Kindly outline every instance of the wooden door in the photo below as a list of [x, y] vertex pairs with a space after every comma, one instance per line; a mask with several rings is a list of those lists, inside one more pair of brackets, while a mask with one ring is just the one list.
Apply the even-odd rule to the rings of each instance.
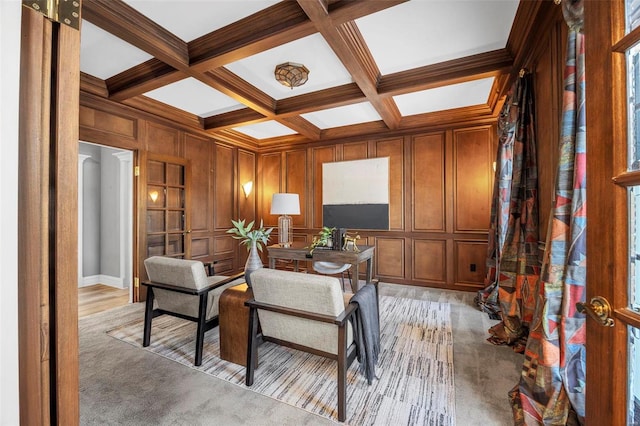
[[607, 300], [611, 307], [610, 317], [613, 321], [606, 324], [589, 317], [586, 324], [587, 369], [586, 418], [589, 425], [640, 425], [640, 283], [640, 167], [640, 35], [640, 30], [627, 26], [626, 13], [632, 12], [632, 0], [585, 1], [586, 88], [588, 225], [587, 240], [587, 302], [592, 304], [594, 313], [604, 313]]
[[80, 30], [51, 21], [35, 11], [23, 6], [21, 23], [19, 143], [18, 256], [18, 289], [20, 420], [25, 425], [56, 424], [73, 425], [78, 423], [79, 409], [77, 294], [77, 177], [79, 117], [79, 70]]
[[191, 234], [190, 211], [191, 207], [190, 172], [190, 162], [185, 159], [148, 153], [141, 174], [145, 184], [139, 196], [144, 214], [144, 218], [141, 223], [144, 227], [140, 256], [141, 262], [151, 256], [164, 256], [191, 259]]

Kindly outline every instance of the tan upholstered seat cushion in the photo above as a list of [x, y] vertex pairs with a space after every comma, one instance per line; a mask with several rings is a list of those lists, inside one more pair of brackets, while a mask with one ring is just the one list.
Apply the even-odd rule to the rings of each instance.
[[[252, 287], [255, 300], [261, 302], [335, 317], [344, 312], [347, 301], [337, 278], [312, 274], [307, 274], [263, 268], [253, 272], [251, 276]], [[324, 323], [277, 313], [259, 310], [259, 317], [263, 335], [302, 345], [333, 354], [337, 354], [338, 348], [338, 328], [335, 324]], [[352, 327], [347, 325], [347, 345], [351, 344], [353, 340]]]

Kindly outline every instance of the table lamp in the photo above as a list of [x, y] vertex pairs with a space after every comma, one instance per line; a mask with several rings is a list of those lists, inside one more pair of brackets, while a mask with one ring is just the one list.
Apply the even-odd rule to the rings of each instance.
[[291, 193], [274, 193], [272, 199], [271, 210], [271, 214], [279, 214], [278, 225], [279, 245], [283, 247], [289, 247], [293, 241], [292, 234], [292, 219], [290, 215], [294, 214], [299, 216], [300, 212], [299, 195]]

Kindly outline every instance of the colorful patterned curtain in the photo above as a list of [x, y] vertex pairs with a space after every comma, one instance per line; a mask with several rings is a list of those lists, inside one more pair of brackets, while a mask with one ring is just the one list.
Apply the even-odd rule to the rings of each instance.
[[510, 393], [516, 425], [559, 425], [583, 423], [585, 412], [585, 316], [576, 311], [576, 302], [585, 302], [586, 268], [586, 160], [584, 48], [584, 36], [581, 32], [582, 24], [582, 0], [562, 0], [563, 12], [569, 28], [565, 73], [562, 121], [558, 171], [556, 179], [555, 200], [543, 262], [541, 279], [538, 284], [536, 308], [525, 351], [525, 357], [519, 383]]
[[537, 251], [538, 241], [538, 207], [536, 149], [534, 129], [534, 105], [532, 76], [523, 70], [509, 92], [499, 118], [498, 127], [499, 146], [497, 155], [488, 250], [486, 288], [478, 292], [475, 303], [493, 318], [503, 320], [488, 331], [492, 336], [488, 339], [491, 343], [512, 345], [517, 352], [522, 352], [535, 306], [533, 289], [539, 277], [540, 270]]

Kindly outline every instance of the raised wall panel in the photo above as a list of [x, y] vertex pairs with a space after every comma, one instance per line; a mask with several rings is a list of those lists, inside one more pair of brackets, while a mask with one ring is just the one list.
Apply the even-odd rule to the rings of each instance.
[[80, 105], [80, 126], [88, 127], [97, 130], [128, 138], [137, 138], [137, 120], [127, 117], [123, 117]]
[[412, 267], [414, 280], [423, 281], [428, 281], [446, 284], [446, 242], [441, 240], [413, 240], [413, 263]]
[[209, 140], [189, 134], [185, 134], [185, 157], [190, 160], [191, 168], [191, 228], [193, 232], [202, 231], [206, 232], [211, 230], [213, 222], [213, 169], [212, 164], [214, 156], [213, 152], [215, 145]]
[[239, 241], [234, 239], [229, 233], [229, 235], [217, 236], [214, 239], [214, 250], [216, 254], [230, 254], [234, 252]]
[[157, 154], [160, 154], [174, 156], [181, 156], [180, 141], [180, 131], [175, 129], [151, 122], [147, 122], [146, 131], [146, 141], [145, 145], [147, 150]]
[[343, 152], [342, 159], [344, 161], [348, 161], [364, 159], [368, 158], [368, 142], [360, 142], [354, 143], [344, 144], [342, 148]]
[[323, 164], [336, 161], [336, 145], [332, 146], [311, 149], [312, 155], [312, 179], [310, 184], [311, 188], [313, 208], [313, 222], [312, 227], [317, 228], [321, 228], [323, 225], [323, 205], [322, 194], [323, 190], [322, 186], [323, 178]]
[[558, 140], [560, 121], [563, 79], [564, 63], [557, 58], [564, 56], [566, 36], [566, 25], [563, 21], [557, 23], [554, 29], [545, 40], [546, 47], [542, 52], [535, 67], [535, 78], [534, 85], [536, 106], [535, 111], [535, 130], [538, 177], [539, 225], [539, 238], [544, 241], [547, 231], [549, 216], [553, 205], [555, 176], [558, 163]]
[[209, 236], [204, 238], [192, 238], [191, 245], [191, 258], [196, 259], [209, 258], [211, 254], [210, 240]]
[[[238, 194], [238, 217], [250, 221], [255, 220], [256, 204], [256, 195], [257, 185], [255, 172], [256, 168], [256, 156], [254, 153], [243, 150], [238, 150], [238, 184], [236, 189]], [[245, 194], [241, 186], [249, 181], [253, 182], [254, 186], [248, 197]]]
[[234, 177], [235, 173], [233, 149], [226, 146], [216, 144], [215, 151], [215, 171], [214, 212], [214, 225], [216, 230], [224, 230], [228, 229], [232, 226], [231, 220], [236, 219], [235, 215], [234, 200]]
[[234, 265], [234, 263], [233, 259], [223, 259], [219, 260], [216, 260], [214, 266], [215, 273], [218, 275], [229, 275], [235, 270]]
[[445, 157], [445, 133], [415, 136], [412, 142], [412, 188], [413, 200], [412, 207], [413, 231], [445, 231], [445, 177], [444, 173]]
[[307, 208], [306, 204], [307, 198], [306, 192], [307, 184], [307, 150], [295, 150], [293, 151], [287, 151], [285, 155], [286, 161], [286, 169], [284, 174], [286, 181], [286, 192], [298, 194], [300, 203], [300, 215], [292, 215], [293, 227], [307, 227]]
[[455, 185], [454, 189], [455, 215], [454, 223], [456, 232], [487, 232], [490, 218], [493, 170], [492, 165], [495, 154], [493, 144], [492, 126], [484, 126], [476, 128], [453, 131], [454, 157], [454, 179]]
[[404, 238], [388, 238], [378, 237], [375, 241], [376, 250], [375, 255], [375, 275], [380, 277], [404, 279], [405, 251], [405, 242]]
[[[260, 156], [258, 177], [260, 186], [259, 197], [260, 195], [259, 207], [261, 211], [258, 216], [263, 219], [265, 226], [277, 227], [278, 223], [278, 215], [271, 215], [270, 213], [272, 194], [281, 192], [281, 174], [283, 171], [282, 158], [281, 153], [273, 153]], [[274, 231], [275, 242], [277, 238]]]
[[456, 284], [476, 285], [479, 287], [484, 287], [484, 280], [486, 272], [487, 243], [480, 241], [454, 241], [455, 253], [455, 258], [454, 262], [456, 266], [456, 274], [454, 279]]
[[391, 230], [404, 230], [404, 144], [402, 138], [395, 139], [378, 141], [376, 144], [376, 158], [389, 157], [389, 226]]

